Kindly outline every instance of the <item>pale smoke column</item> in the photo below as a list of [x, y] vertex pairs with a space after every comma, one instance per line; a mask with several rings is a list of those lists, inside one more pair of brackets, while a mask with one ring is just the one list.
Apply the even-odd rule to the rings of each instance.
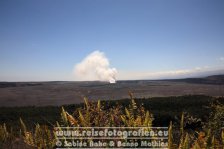
[[114, 68], [110, 68], [109, 60], [107, 58], [104, 54], [103, 52], [98, 51], [94, 51], [85, 58], [79, 63], [75, 66], [75, 77], [78, 79], [83, 81], [88, 80], [94, 80], [107, 81], [111, 83], [116, 83], [116, 78], [117, 70]]

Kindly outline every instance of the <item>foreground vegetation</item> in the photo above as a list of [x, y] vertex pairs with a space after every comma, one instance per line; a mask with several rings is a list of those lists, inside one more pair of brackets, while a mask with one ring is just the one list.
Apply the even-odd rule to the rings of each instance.
[[0, 148], [53, 148], [55, 144], [56, 138], [54, 134], [54, 126], [61, 126], [92, 127], [97, 126], [101, 127], [106, 126], [117, 126], [115, 127], [132, 126], [169, 126], [169, 149], [181, 148], [186, 149], [193, 148], [197, 149], [212, 148], [224, 148], [224, 132], [221, 127], [224, 127], [224, 98], [215, 98], [204, 96], [191, 96], [171, 97], [142, 99], [133, 99], [132, 94], [130, 94], [131, 99], [127, 99], [115, 101], [107, 101], [89, 102], [86, 98], [84, 104], [74, 105], [69, 105], [61, 107], [37, 107], [15, 108], [1, 108], [0, 113], [1, 122], [0, 129]]

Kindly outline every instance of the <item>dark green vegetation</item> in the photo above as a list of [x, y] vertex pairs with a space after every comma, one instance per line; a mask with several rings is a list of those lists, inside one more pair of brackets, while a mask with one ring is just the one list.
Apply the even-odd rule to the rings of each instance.
[[65, 127], [74, 127], [74, 129], [79, 129], [79, 127], [103, 127], [107, 126], [114, 127], [140, 127], [165, 126], [169, 126], [168, 130], [169, 134], [167, 144], [169, 149], [191, 149], [208, 149], [206, 148], [218, 149], [223, 148], [224, 142], [223, 120], [224, 114], [224, 98], [222, 97], [217, 98], [206, 96], [197, 95], [191, 96], [168, 97], [143, 99], [134, 99], [132, 93], [130, 93], [130, 99], [117, 100], [113, 101], [105, 101], [91, 102], [84, 98], [84, 104], [72, 105], [66, 105], [62, 107], [40, 107], [8, 108], [1, 108], [1, 116], [0, 133], [0, 148], [25, 148], [29, 149], [34, 148], [38, 148], [49, 149], [54, 148], [57, 140], [57, 136], [55, 136], [56, 125], [60, 131], [60, 126]]
[[[222, 129], [224, 125], [224, 117], [223, 76], [211, 76], [204, 78], [195, 78], [174, 80], [152, 81], [143, 80], [135, 81], [120, 81], [115, 84], [110, 84], [103, 82], [29, 82], [20, 82], [0, 83], [0, 147], [6, 148], [10, 147], [15, 148], [47, 148], [54, 148], [56, 140], [53, 127], [58, 126], [79, 126], [83, 127], [106, 126], [114, 126], [118, 127], [129, 126], [169, 126], [169, 149], [174, 149], [178, 148], [189, 149], [189, 148], [200, 149], [212, 148], [216, 149], [223, 148], [224, 142], [224, 132]], [[128, 99], [127, 91], [132, 91]], [[82, 100], [85, 95], [89, 100]], [[121, 97], [127, 99], [115, 100]], [[133, 98], [133, 92], [136, 98]], [[86, 101], [83, 103], [79, 102]]]
[[[217, 102], [224, 103], [224, 98], [215, 98], [207, 96], [195, 95], [188, 95], [190, 96], [167, 97], [163, 97], [143, 98], [135, 100], [138, 105], [144, 104], [143, 105], [147, 111], [148, 109], [154, 116], [153, 126], [168, 126], [170, 121], [173, 121], [173, 123], [178, 123], [180, 120], [181, 113], [184, 112], [188, 115], [192, 116], [195, 118], [200, 119], [205, 123], [208, 119], [209, 115], [211, 112], [210, 104]], [[47, 106], [45, 107], [4, 107], [0, 108], [0, 124], [6, 123], [8, 127], [12, 127], [15, 129], [19, 128], [19, 118], [21, 117], [28, 127], [31, 128], [37, 123], [52, 126], [54, 125], [56, 121], [60, 120], [61, 106]], [[123, 107], [127, 107], [130, 103], [130, 99], [124, 99], [120, 100], [101, 101], [101, 102], [105, 109], [108, 109], [115, 106], [119, 105]], [[73, 113], [76, 109], [85, 106], [82, 104], [76, 104], [72, 105], [63, 105], [64, 109], [70, 113]], [[201, 127], [200, 123], [198, 126], [191, 126], [194, 127]]]

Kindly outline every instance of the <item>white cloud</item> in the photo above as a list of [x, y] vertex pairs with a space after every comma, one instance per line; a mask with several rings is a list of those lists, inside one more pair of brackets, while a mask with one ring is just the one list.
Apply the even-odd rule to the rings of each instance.
[[94, 80], [107, 81], [111, 83], [115, 83], [116, 82], [116, 78], [117, 70], [114, 68], [110, 68], [110, 64], [108, 59], [103, 52], [98, 51], [94, 51], [85, 57], [80, 63], [76, 64], [75, 69], [74, 71], [76, 80], [80, 80], [85, 81], [89, 80], [93, 81]]
[[[84, 58], [80, 63], [76, 64], [75, 69], [75, 80], [84, 81], [98, 80], [111, 82], [115, 82], [117, 77], [118, 80], [130, 80], [155, 79], [172, 79], [181, 78], [200, 77], [218, 74], [224, 74], [224, 69], [221, 65], [217, 67], [211, 67], [207, 66], [197, 67], [189, 69], [170, 70], [168, 71], [156, 71], [158, 72], [152, 71], [132, 71], [118, 70], [118, 71], [114, 68], [110, 68], [109, 60], [107, 58], [104, 54], [103, 52], [98, 51], [94, 51]], [[220, 59], [219, 60], [224, 62], [224, 57], [220, 57]]]
[[118, 80], [133, 80], [150, 79], [171, 79], [182, 78], [197, 77], [211, 75], [213, 75], [220, 72], [220, 73], [224, 72], [222, 68], [212, 68], [208, 66], [204, 66], [202, 67], [197, 67], [192, 69], [188, 69], [172, 70], [168, 71], [150, 72], [144, 71], [144, 72], [126, 71], [119, 70], [118, 76]]
[[223, 62], [224, 62], [224, 57], [220, 57], [219, 60]]

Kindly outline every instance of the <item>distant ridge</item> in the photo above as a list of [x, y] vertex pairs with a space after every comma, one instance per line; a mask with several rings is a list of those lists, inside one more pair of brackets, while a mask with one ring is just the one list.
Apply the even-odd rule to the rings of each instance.
[[[224, 74], [220, 74], [222, 75], [212, 75], [204, 77], [197, 77], [178, 79], [168, 79], [150, 80], [118, 80], [117, 83], [119, 84], [123, 82], [128, 82], [132, 84], [134, 84], [142, 82], [148, 82], [163, 81], [180, 82], [190, 83], [199, 84], [207, 84], [220, 85], [224, 85]], [[66, 83], [73, 82], [75, 81], [40, 81], [38, 82], [0, 82], [0, 88], [15, 87], [35, 86], [37, 86], [47, 84], [61, 84]], [[108, 83], [97, 81], [78, 81], [79, 83], [84, 82], [86, 83], [82, 86], [88, 86], [92, 84], [95, 86], [95, 82], [99, 86], [100, 83], [103, 87], [103, 85], [107, 85]]]
[[23, 82], [0, 82], [0, 88], [15, 87], [20, 87], [29, 86], [33, 86], [42, 85], [42, 83], [38, 83], [28, 82], [27, 83]]
[[189, 78], [181, 79], [177, 79], [167, 80], [169, 81], [173, 81], [184, 82], [189, 83], [204, 84], [208, 84], [223, 85], [224, 83], [224, 74], [222, 75], [214, 75], [201, 78]]

